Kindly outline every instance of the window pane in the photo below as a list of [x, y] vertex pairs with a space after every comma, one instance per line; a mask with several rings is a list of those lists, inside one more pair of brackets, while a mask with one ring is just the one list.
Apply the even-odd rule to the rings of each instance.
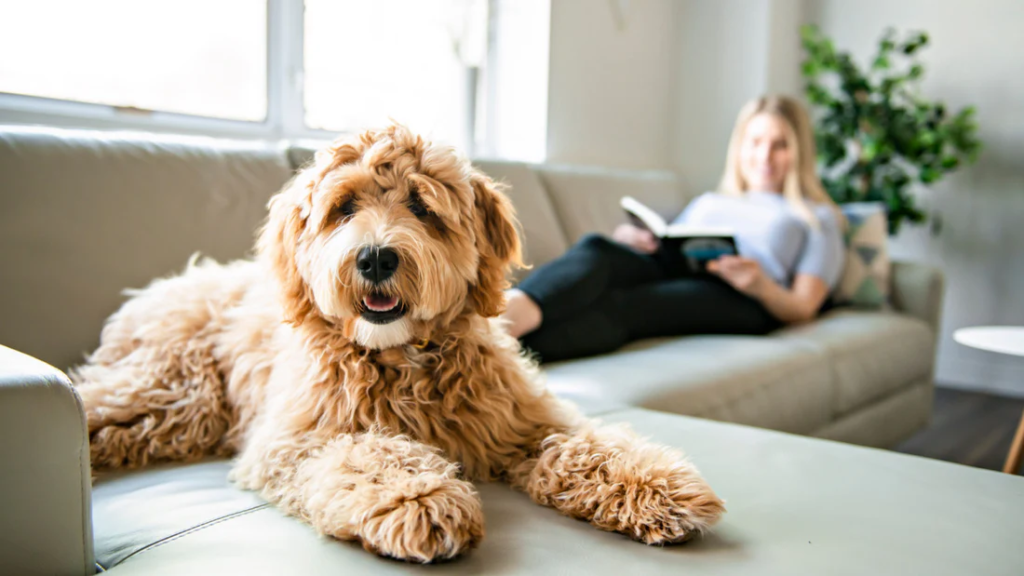
[[0, 9], [0, 71], [0, 91], [35, 96], [238, 120], [262, 121], [267, 112], [267, 0], [1, 0]]
[[449, 0], [306, 0], [304, 47], [306, 124], [312, 128], [346, 131], [386, 125], [391, 118], [433, 138], [463, 147], [468, 143], [469, 84], [474, 81], [463, 61], [479, 57], [480, 27], [486, 28], [486, 3]]

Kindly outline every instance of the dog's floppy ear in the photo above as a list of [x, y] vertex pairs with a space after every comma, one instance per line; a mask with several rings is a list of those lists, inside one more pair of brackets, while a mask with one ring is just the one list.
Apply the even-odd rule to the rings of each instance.
[[260, 232], [256, 245], [258, 258], [267, 264], [278, 281], [281, 291], [280, 298], [285, 321], [297, 325], [302, 324], [314, 311], [313, 300], [308, 286], [300, 274], [296, 260], [296, 248], [309, 213], [311, 179], [305, 173], [301, 173], [268, 201], [269, 217]]
[[257, 256], [267, 264], [278, 281], [281, 293], [280, 298], [285, 321], [295, 325], [301, 325], [316, 312], [312, 292], [301, 275], [296, 260], [296, 249], [312, 209], [312, 194], [315, 187], [331, 170], [359, 159], [363, 151], [376, 136], [374, 132], [368, 131], [358, 136], [342, 136], [326, 148], [317, 151], [311, 164], [306, 167], [268, 202], [269, 216], [259, 235], [256, 246]]
[[477, 281], [470, 294], [478, 314], [487, 317], [498, 316], [504, 309], [504, 290], [509, 287], [507, 276], [512, 267], [522, 267], [521, 247], [514, 209], [508, 198], [490, 178], [474, 169], [470, 175], [474, 194], [477, 247], [480, 256]]

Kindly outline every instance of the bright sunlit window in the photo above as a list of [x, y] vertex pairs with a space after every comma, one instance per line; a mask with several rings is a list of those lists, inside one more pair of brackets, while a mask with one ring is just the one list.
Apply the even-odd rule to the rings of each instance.
[[0, 92], [140, 109], [245, 121], [263, 121], [267, 113], [267, 5], [261, 0], [33, 0], [27, 1], [1, 0], [0, 9], [0, 79]]
[[475, 71], [482, 63], [487, 27], [487, 2], [483, 0], [470, 1], [448, 0], [425, 2], [421, 0], [306, 0], [304, 45], [305, 81], [305, 119], [308, 127], [339, 131], [385, 124], [392, 118], [419, 131], [432, 133], [435, 137], [463, 146], [467, 145], [472, 91], [477, 79]]
[[129, 128], [269, 138], [328, 138], [398, 120], [432, 139], [457, 146], [471, 155], [541, 162], [545, 156], [550, 0], [0, 0], [0, 113], [0, 121], [102, 128]]

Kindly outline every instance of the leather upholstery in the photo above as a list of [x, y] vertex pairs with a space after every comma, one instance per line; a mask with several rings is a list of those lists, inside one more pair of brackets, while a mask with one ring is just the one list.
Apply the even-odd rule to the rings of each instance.
[[[638, 574], [687, 573], [717, 575], [870, 574], [926, 574], [931, 575], [1016, 574], [1024, 563], [1024, 549], [1016, 543], [1024, 529], [1024, 480], [1003, 474], [827, 441], [631, 408], [604, 416], [607, 422], [629, 422], [637, 431], [660, 442], [683, 448], [727, 504], [728, 512], [711, 535], [677, 547], [648, 547], [617, 534], [603, 532], [532, 503], [528, 497], [500, 484], [480, 484], [487, 534], [481, 546], [466, 557], [428, 568], [431, 574]], [[252, 508], [238, 490], [216, 480], [228, 472], [226, 461], [198, 465], [160, 468], [97, 484], [97, 492], [117, 493], [119, 507], [97, 506], [97, 523], [117, 532], [153, 535], [134, 544], [139, 551], [111, 570], [111, 575], [248, 574], [407, 574], [428, 569], [372, 556], [358, 545], [317, 537], [311, 528], [273, 508]], [[228, 502], [220, 518], [183, 531], [178, 515], [169, 512], [199, 501]]]
[[569, 242], [574, 243], [587, 233], [596, 232], [610, 234], [618, 224], [625, 221], [625, 216], [619, 204], [622, 195], [631, 195], [668, 219], [674, 218], [682, 209], [689, 199], [682, 189], [679, 180], [673, 173], [665, 171], [628, 171], [553, 165], [536, 166], [537, 172], [543, 182]]
[[0, 266], [5, 278], [0, 286], [0, 342], [62, 368], [79, 363], [97, 344], [103, 321], [121, 305], [123, 289], [143, 287], [155, 278], [180, 272], [194, 252], [223, 261], [246, 256], [252, 245], [256, 228], [265, 216], [267, 200], [287, 179], [291, 171], [281, 151], [274, 145], [226, 141], [207, 138], [11, 127], [0, 129], [0, 172], [3, 176], [0, 204]]
[[90, 518], [90, 479], [88, 443], [81, 402], [64, 374], [36, 359], [0, 345], [0, 496], [0, 574], [91, 574], [93, 570], [93, 545]]

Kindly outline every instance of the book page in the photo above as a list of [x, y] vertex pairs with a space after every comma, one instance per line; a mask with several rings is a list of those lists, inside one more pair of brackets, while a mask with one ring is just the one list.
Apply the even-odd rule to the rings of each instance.
[[667, 224], [663, 218], [647, 206], [635, 199], [629, 196], [625, 196], [620, 201], [620, 205], [626, 212], [635, 216], [653, 233], [658, 237], [664, 237], [668, 228]]

